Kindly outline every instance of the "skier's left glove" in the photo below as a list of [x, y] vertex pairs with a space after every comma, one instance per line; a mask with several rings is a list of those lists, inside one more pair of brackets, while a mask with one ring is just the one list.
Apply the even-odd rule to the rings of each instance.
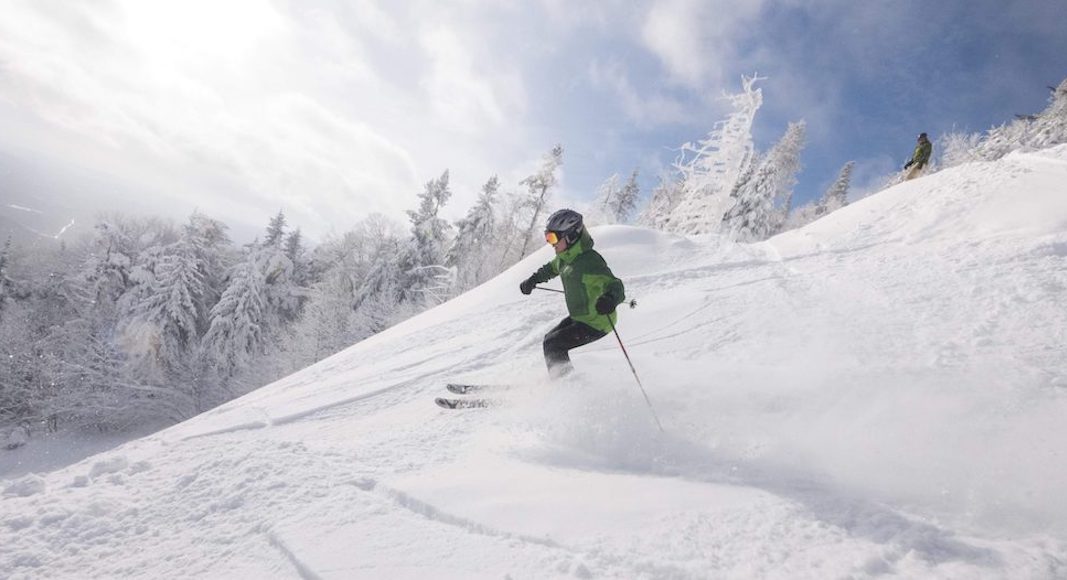
[[904, 167], [902, 168], [907, 169], [912, 165], [913, 165], [914, 161], [910, 160], [904, 165]]
[[536, 282], [532, 276], [520, 283], [520, 292], [525, 295], [531, 294], [536, 285]]
[[617, 303], [615, 297], [609, 294], [605, 293], [598, 298], [595, 304], [595, 307], [598, 314], [604, 315], [608, 315], [615, 311]]

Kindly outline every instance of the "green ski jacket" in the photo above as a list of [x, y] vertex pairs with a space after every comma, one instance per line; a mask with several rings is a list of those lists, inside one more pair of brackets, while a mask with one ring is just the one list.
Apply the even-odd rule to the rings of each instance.
[[594, 242], [587, 230], [583, 232], [578, 242], [553, 258], [553, 260], [540, 268], [533, 276], [535, 283], [544, 283], [560, 275], [563, 286], [568, 313], [573, 320], [583, 323], [605, 333], [610, 332], [617, 319], [617, 314], [601, 315], [596, 312], [595, 303], [601, 295], [608, 294], [617, 306], [625, 299], [624, 286], [621, 280], [614, 276], [601, 255], [593, 249]]
[[928, 140], [922, 140], [915, 147], [911, 161], [920, 168], [924, 167], [929, 161], [932, 151], [932, 143]]

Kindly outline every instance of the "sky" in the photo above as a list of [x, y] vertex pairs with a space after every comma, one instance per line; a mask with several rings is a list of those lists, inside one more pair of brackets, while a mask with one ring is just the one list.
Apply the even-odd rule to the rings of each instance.
[[685, 142], [703, 138], [728, 112], [722, 95], [739, 91], [741, 75], [759, 74], [765, 102], [753, 130], [757, 148], [767, 150], [793, 121], [805, 120], [809, 134], [795, 195], [798, 204], [819, 197], [847, 161], [855, 160], [854, 189], [866, 189], [907, 160], [918, 132], [979, 131], [1045, 107], [1051, 86], [1067, 77], [1067, 6], [1061, 0], [906, 2], [658, 0], [576, 3], [559, 0], [352, 1], [190, 0], [179, 3], [137, 0], [0, 0], [0, 206], [57, 215], [56, 224], [108, 210], [144, 212], [182, 220], [195, 210], [225, 221], [239, 240], [258, 235], [278, 210], [313, 240], [344, 232], [373, 211], [403, 220], [426, 182], [449, 170], [453, 193], [445, 217], [461, 217], [493, 174], [512, 192], [557, 142], [565, 148], [556, 206], [588, 202], [608, 177], [638, 170], [646, 196]]

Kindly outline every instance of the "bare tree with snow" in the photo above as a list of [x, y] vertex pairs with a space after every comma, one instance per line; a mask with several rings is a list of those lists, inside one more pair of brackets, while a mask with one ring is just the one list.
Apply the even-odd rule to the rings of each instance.
[[681, 148], [681, 154], [674, 166], [681, 176], [682, 186], [681, 199], [665, 221], [666, 229], [679, 233], [692, 234], [719, 232], [724, 217], [730, 206], [730, 196], [738, 179], [752, 162], [755, 153], [751, 135], [751, 128], [756, 114], [762, 104], [762, 91], [754, 86], [761, 77], [742, 77], [743, 92], [726, 97], [735, 111], [721, 122], [703, 139], [695, 143], [686, 143]]
[[540, 226], [540, 216], [544, 211], [549, 199], [549, 192], [559, 182], [555, 172], [562, 164], [563, 146], [557, 144], [549, 153], [544, 156], [541, 168], [534, 174], [524, 179], [520, 184], [527, 186], [528, 192], [524, 205], [530, 215], [529, 226], [523, 231], [521, 249], [519, 255], [520, 260], [527, 255], [530, 242], [535, 238]]
[[979, 158], [986, 160], [997, 159], [1018, 148], [1040, 149], [1067, 142], [1067, 78], [1050, 94], [1050, 104], [1043, 112], [1033, 116], [1025, 116], [1007, 124], [991, 129], [983, 139], [976, 151]]

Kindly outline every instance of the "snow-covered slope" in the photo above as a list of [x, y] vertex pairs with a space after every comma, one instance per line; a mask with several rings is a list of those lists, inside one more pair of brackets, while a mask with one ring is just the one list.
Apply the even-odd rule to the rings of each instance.
[[[1067, 356], [1067, 146], [990, 163], [957, 167], [882, 192], [796, 231], [750, 247], [727, 244], [714, 237], [686, 239], [622, 226], [594, 229], [597, 245], [640, 305], [621, 314], [619, 331], [666, 432], [660, 433], [613, 336], [575, 352], [579, 376], [557, 385], [545, 381], [539, 339], [564, 313], [559, 294], [519, 295], [517, 283], [550, 257], [546, 247], [495, 281], [213, 412], [54, 473], [4, 482], [0, 513], [0, 577], [399, 578], [483, 577], [828, 578], [840, 577], [1067, 578]], [[443, 412], [431, 402], [448, 380], [518, 383], [501, 409]]]

